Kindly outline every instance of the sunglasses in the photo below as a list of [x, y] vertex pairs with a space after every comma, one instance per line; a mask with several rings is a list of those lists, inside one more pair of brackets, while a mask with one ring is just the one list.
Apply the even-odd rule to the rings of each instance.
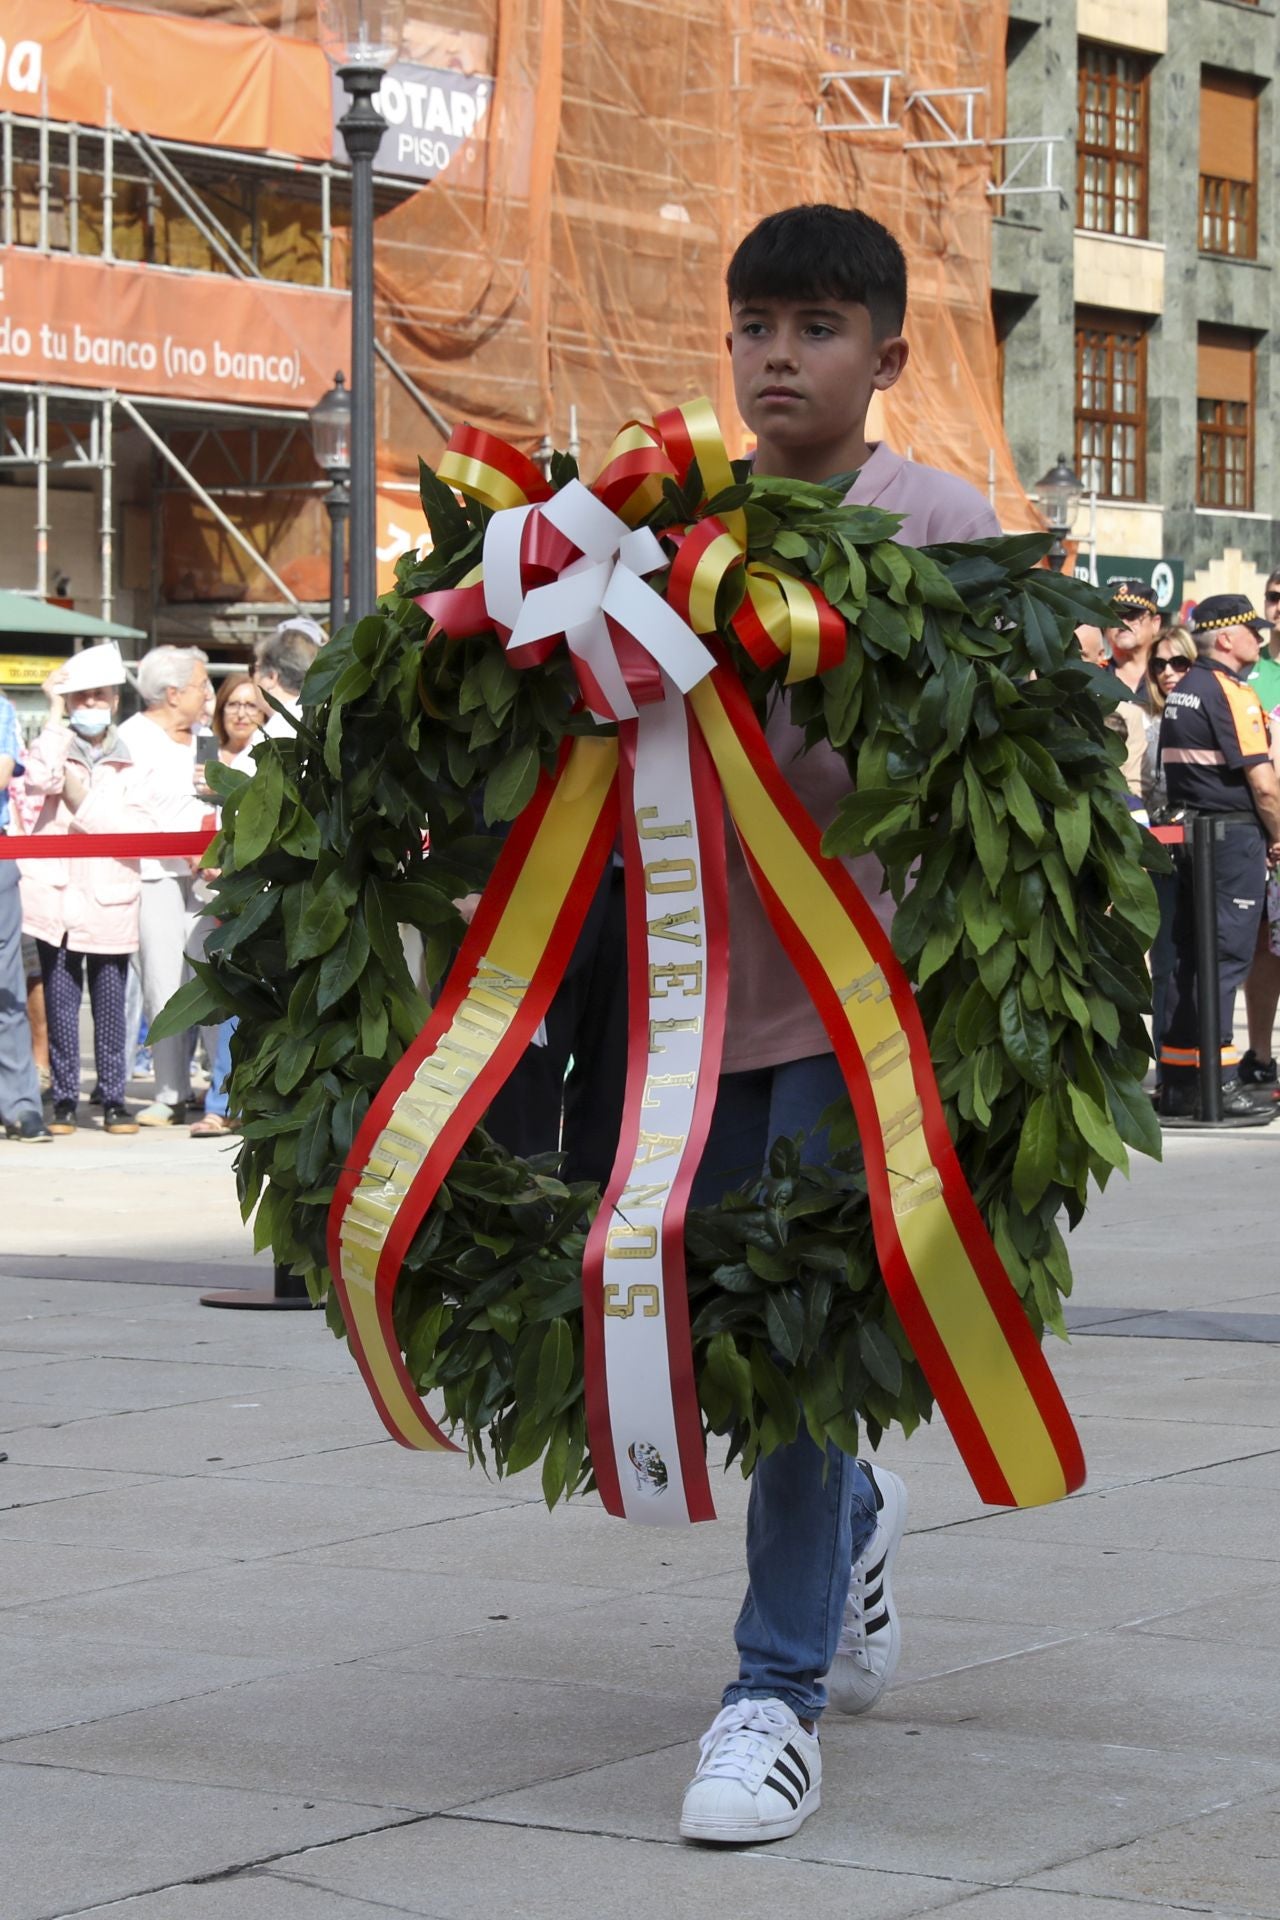
[[1153, 656], [1153, 670], [1157, 675], [1166, 669], [1180, 675], [1188, 671], [1193, 663], [1180, 656]]

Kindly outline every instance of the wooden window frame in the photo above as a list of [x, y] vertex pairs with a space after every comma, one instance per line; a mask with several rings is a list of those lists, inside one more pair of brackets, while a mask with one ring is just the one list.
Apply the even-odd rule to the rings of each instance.
[[[1252, 76], [1204, 66], [1201, 71], [1200, 89], [1201, 145], [1198, 174], [1198, 252], [1212, 257], [1257, 260], [1258, 254], [1259, 144], [1259, 88]], [[1246, 171], [1225, 169], [1221, 158], [1216, 172], [1208, 173], [1204, 170], [1206, 97], [1210, 93], [1220, 101], [1238, 100], [1242, 112], [1247, 107], [1252, 130], [1252, 150]], [[1212, 227], [1216, 226], [1223, 244], [1210, 245]]]
[[[1076, 221], [1080, 230], [1131, 239], [1147, 239], [1149, 232], [1150, 126], [1150, 62], [1139, 53], [1085, 40], [1079, 42], [1077, 76], [1077, 182]], [[1090, 161], [1104, 163], [1108, 176], [1106, 195], [1110, 223], [1090, 225], [1086, 217], [1086, 175]], [[1103, 143], [1086, 139], [1086, 107], [1090, 81], [1100, 78], [1106, 80], [1109, 139]], [[1137, 100], [1139, 139], [1137, 152], [1116, 145], [1117, 101], [1123, 88]], [[1136, 200], [1120, 199], [1115, 191], [1118, 169], [1132, 165], [1138, 173], [1140, 190]], [[1137, 207], [1136, 232], [1118, 232], [1115, 212], [1120, 205]]]
[[[1213, 330], [1201, 329], [1200, 344], [1225, 346], [1249, 358], [1248, 396], [1203, 393], [1200, 388], [1207, 383], [1198, 368], [1196, 398], [1196, 500], [1198, 507], [1217, 513], [1253, 512], [1256, 483], [1255, 463], [1257, 355], [1255, 342], [1242, 339], [1233, 341], [1216, 338]], [[1232, 470], [1226, 457], [1230, 447], [1243, 447], [1244, 498], [1228, 501], [1225, 496], [1227, 476]], [[1245, 415], [1243, 425], [1227, 420], [1227, 410], [1233, 406], [1243, 406]], [[1221, 498], [1208, 499], [1206, 482], [1210, 472], [1216, 477]], [[1210, 462], [1205, 457], [1207, 444], [1215, 449], [1218, 456]], [[1201, 417], [1205, 407], [1215, 410], [1209, 420]]]
[[[1076, 471], [1083, 475], [1096, 458], [1102, 458], [1108, 483], [1115, 480], [1116, 458], [1110, 450], [1101, 456], [1085, 451], [1083, 430], [1086, 426], [1134, 429], [1134, 492], [1118, 490], [1109, 484], [1097, 489], [1102, 498], [1140, 501], [1146, 500], [1147, 366], [1147, 326], [1137, 317], [1078, 307], [1075, 316], [1074, 430]], [[1136, 350], [1135, 384], [1138, 403], [1131, 414], [1110, 407], [1085, 406], [1083, 388], [1083, 355], [1087, 335], [1101, 335], [1105, 342], [1106, 366], [1104, 385], [1109, 393], [1113, 391], [1116, 343], [1122, 341]]]

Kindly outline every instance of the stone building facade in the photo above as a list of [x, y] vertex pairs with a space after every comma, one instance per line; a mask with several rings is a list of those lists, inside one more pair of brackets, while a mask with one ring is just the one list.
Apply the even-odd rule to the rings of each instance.
[[[1276, 266], [1280, 221], [1276, 104], [1280, 30], [1273, 0], [1011, 0], [1007, 48], [1007, 132], [1012, 140], [1052, 140], [1051, 165], [1062, 191], [1012, 192], [995, 202], [993, 297], [1003, 359], [1005, 423], [1019, 471], [1029, 485], [1065, 451], [1092, 491], [1072, 529], [1087, 554], [1181, 563], [1186, 598], [1221, 589], [1259, 592], [1261, 580], [1280, 560], [1280, 274]], [[1007, 146], [1009, 185], [1043, 185], [1047, 152]], [[1027, 156], [1015, 182], [1011, 160]]]

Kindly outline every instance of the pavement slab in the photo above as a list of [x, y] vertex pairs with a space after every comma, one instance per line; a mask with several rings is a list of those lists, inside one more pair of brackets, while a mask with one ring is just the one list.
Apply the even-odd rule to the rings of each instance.
[[[38, 1633], [51, 1643], [84, 1635], [157, 1653], [181, 1651], [266, 1662], [272, 1671], [334, 1662], [344, 1647], [368, 1656], [396, 1653], [413, 1669], [426, 1669], [452, 1640], [514, 1633], [527, 1621], [534, 1636], [563, 1613], [577, 1619], [584, 1610], [616, 1598], [597, 1588], [526, 1580], [512, 1574], [484, 1581], [362, 1568], [321, 1568], [290, 1560], [267, 1559], [135, 1582], [114, 1592], [69, 1596], [0, 1613], [0, 1630]], [[572, 1642], [575, 1629], [567, 1624], [564, 1637]]]
[[202, 1876], [224, 1874], [324, 1841], [363, 1833], [402, 1816], [326, 1798], [305, 1799], [283, 1793], [187, 1786], [160, 1779], [117, 1779], [92, 1773], [0, 1763], [0, 1788], [5, 1824], [3, 1871], [5, 1920], [62, 1920], [124, 1898]]
[[590, 1912], [593, 1920], [649, 1920], [652, 1915], [697, 1916], [697, 1920], [775, 1920], [780, 1911], [814, 1920], [901, 1920], [949, 1905], [959, 1890], [952, 1879], [863, 1869], [842, 1871], [765, 1849], [704, 1849], [683, 1845], [667, 1836], [656, 1842], [438, 1817], [367, 1838], [323, 1847], [272, 1868], [272, 1876], [358, 1896], [375, 1884], [395, 1903], [429, 1920], [492, 1920], [495, 1915], [519, 1916], [519, 1920], [562, 1920], [567, 1912]]
[[349, 1638], [331, 1651], [341, 1663], [273, 1676], [231, 1689], [8, 1744], [5, 1757], [98, 1772], [160, 1777], [200, 1785], [236, 1785], [312, 1798], [333, 1791], [367, 1804], [436, 1811], [479, 1797], [693, 1740], [709, 1718], [705, 1697], [691, 1701], [674, 1691], [659, 1695], [543, 1679], [515, 1686], [503, 1680], [389, 1669], [374, 1661], [351, 1660]]
[[1168, 1906], [1200, 1904], [1211, 1912], [1247, 1914], [1273, 1920], [1280, 1915], [1280, 1796], [1270, 1794], [1245, 1805], [1222, 1805], [1192, 1820], [1164, 1826], [1160, 1831], [1073, 1862], [1042, 1878], [1044, 1884], [1066, 1891], [1113, 1899], [1162, 1901]]
[[[0, 1616], [0, 1668], [6, 1676], [0, 1699], [0, 1742], [88, 1723], [168, 1702], [232, 1688], [290, 1663], [269, 1655], [213, 1654], [198, 1649], [121, 1643], [104, 1632], [99, 1635], [52, 1633], [30, 1615], [20, 1621], [10, 1612]], [[137, 1597], [139, 1589], [131, 1586], [129, 1594]]]
[[[1060, 1864], [1112, 1848], [1231, 1800], [1246, 1803], [1276, 1790], [1280, 1760], [1224, 1757], [1119, 1745], [1068, 1732], [1013, 1732], [970, 1713], [963, 1725], [947, 1724], [930, 1707], [932, 1688], [920, 1688], [913, 1698], [896, 1693], [887, 1707], [863, 1723], [827, 1720], [823, 1733], [823, 1810], [793, 1837], [770, 1846], [769, 1856], [991, 1885], [1040, 1876]], [[676, 1747], [599, 1766], [456, 1808], [471, 1817], [576, 1832], [668, 1840], [697, 1751]]]
[[943, 1421], [884, 1441], [880, 1458], [908, 1479], [912, 1512], [895, 1582], [905, 1624], [902, 1665], [875, 1715], [824, 1722], [824, 1807], [793, 1839], [763, 1850], [694, 1850], [674, 1836], [679, 1800], [733, 1659], [732, 1626], [743, 1592], [743, 1481], [712, 1475], [720, 1523], [671, 1534], [622, 1527], [590, 1500], [546, 1514], [536, 1472], [493, 1482], [460, 1455], [414, 1456], [387, 1442], [351, 1359], [316, 1315], [204, 1310], [192, 1280], [253, 1267], [225, 1154], [204, 1155], [178, 1130], [123, 1147], [86, 1128], [39, 1178], [39, 1205], [24, 1204], [0, 1284], [0, 1802], [1, 1920], [375, 1920], [379, 1914], [438, 1920], [774, 1919], [777, 1914], [872, 1920], [951, 1912], [970, 1920], [1149, 1920], [1189, 1911], [1280, 1920], [1280, 1698], [1272, 1629], [1280, 1588], [1280, 1346], [1250, 1338], [1280, 1312], [1273, 1243], [1257, 1197], [1274, 1189], [1280, 1126], [1267, 1136], [1170, 1138], [1164, 1169], [1136, 1161], [1070, 1238], [1081, 1338], [1046, 1350], [1080, 1428], [1091, 1475], [1083, 1494], [1053, 1508], [1009, 1514], [979, 1504]]

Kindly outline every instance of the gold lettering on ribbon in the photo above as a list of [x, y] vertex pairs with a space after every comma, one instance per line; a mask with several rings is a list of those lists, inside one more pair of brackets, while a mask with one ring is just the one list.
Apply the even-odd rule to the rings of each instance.
[[914, 1099], [909, 1105], [903, 1108], [883, 1124], [883, 1145], [886, 1153], [921, 1127], [923, 1116], [921, 1103]]
[[695, 890], [697, 885], [697, 870], [693, 858], [665, 859], [646, 863], [643, 869], [646, 889], [649, 893], [660, 894]]
[[700, 932], [688, 933], [675, 930], [680, 926], [701, 923], [701, 908], [695, 907], [676, 913], [669, 913], [647, 923], [647, 930], [650, 937], [656, 939], [660, 938], [701, 947], [703, 938]]
[[842, 1004], [847, 1004], [852, 998], [861, 1002], [879, 1002], [889, 998], [891, 991], [887, 980], [880, 966], [875, 966], [845, 987], [838, 990], [838, 996]]
[[649, 1043], [648, 1050], [650, 1055], [665, 1053], [666, 1049], [657, 1039], [658, 1034], [667, 1034], [680, 1032], [696, 1034], [700, 1032], [701, 1020], [699, 1016], [684, 1020], [668, 1019], [649, 1021]]
[[888, 1170], [892, 1206], [895, 1216], [902, 1217], [929, 1201], [940, 1196], [942, 1192], [941, 1178], [936, 1169], [930, 1168], [921, 1174], [909, 1175]]
[[868, 1051], [864, 1059], [869, 1077], [874, 1081], [882, 1078], [909, 1058], [910, 1046], [905, 1032], [900, 1029]]
[[636, 809], [636, 823], [639, 837], [643, 839], [692, 838], [692, 824], [689, 820], [678, 824], [657, 825], [658, 807], [650, 805]]
[[633, 1209], [662, 1208], [669, 1190], [669, 1182], [652, 1184], [639, 1184], [629, 1183], [620, 1196], [615, 1210], [623, 1215], [627, 1206]]
[[683, 997], [701, 997], [703, 990], [703, 964], [700, 960], [683, 963], [663, 963], [649, 966], [649, 996], [651, 1000], [667, 998], [673, 989], [680, 987]]
[[659, 1108], [662, 1104], [660, 1099], [651, 1097], [656, 1090], [675, 1087], [690, 1089], [694, 1088], [696, 1077], [693, 1073], [681, 1075], [647, 1075], [641, 1104], [645, 1108]]
[[658, 1317], [661, 1311], [659, 1289], [654, 1283], [629, 1284], [625, 1301], [619, 1297], [621, 1290], [618, 1283], [607, 1283], [603, 1290], [605, 1315], [612, 1317], [629, 1318], [635, 1313], [637, 1305], [641, 1306], [642, 1317]]
[[400, 1206], [465, 1091], [474, 1082], [519, 1009], [530, 982], [483, 959], [447, 1032], [442, 1035], [431, 1057], [418, 1068], [378, 1138], [344, 1216], [339, 1235], [346, 1267], [351, 1276], [372, 1286], [383, 1245]]
[[634, 1227], [625, 1224], [611, 1227], [606, 1237], [606, 1257], [621, 1259], [653, 1259], [658, 1253], [658, 1229], [651, 1226]]
[[633, 1166], [639, 1167], [670, 1156], [682, 1154], [686, 1143], [687, 1135], [675, 1136], [641, 1130], [638, 1136], [638, 1149]]

